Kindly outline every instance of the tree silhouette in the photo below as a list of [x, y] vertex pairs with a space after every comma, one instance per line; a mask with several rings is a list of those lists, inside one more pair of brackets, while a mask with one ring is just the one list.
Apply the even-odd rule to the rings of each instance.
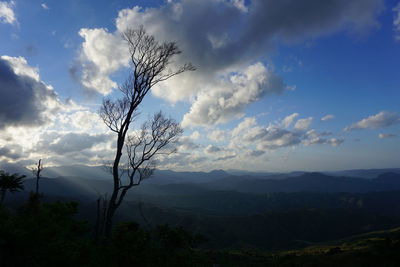
[[[130, 126], [137, 116], [139, 106], [146, 95], [154, 85], [186, 71], [192, 71], [196, 69], [190, 64], [185, 64], [174, 70], [169, 67], [172, 57], [181, 53], [175, 42], [164, 42], [160, 43], [152, 36], [146, 33], [142, 25], [137, 29], [128, 29], [122, 34], [129, 46], [131, 65], [131, 73], [124, 83], [118, 87], [122, 97], [117, 99], [105, 98], [99, 112], [101, 117], [108, 128], [117, 134], [116, 153], [111, 169], [113, 177], [113, 192], [109, 200], [105, 225], [105, 234], [108, 238], [111, 234], [113, 217], [129, 189], [140, 184], [143, 179], [150, 177], [155, 167], [154, 157], [164, 149], [182, 133], [181, 127], [174, 120], [167, 118], [160, 112], [155, 114], [151, 120], [143, 124], [139, 132], [128, 135]], [[126, 147], [127, 163], [122, 163], [123, 148]]]
[[6, 194], [7, 191], [12, 193], [20, 191], [24, 189], [23, 180], [26, 176], [24, 175], [20, 175], [16, 173], [12, 174], [10, 174], [4, 171], [0, 170], [0, 206], [2, 206], [4, 202]]
[[36, 177], [36, 183], [35, 192], [38, 196], [39, 192], [39, 180], [41, 176], [41, 172], [43, 169], [44, 168], [43, 165], [42, 159], [39, 159], [38, 163], [36, 164], [36, 168], [33, 168], [32, 171]]

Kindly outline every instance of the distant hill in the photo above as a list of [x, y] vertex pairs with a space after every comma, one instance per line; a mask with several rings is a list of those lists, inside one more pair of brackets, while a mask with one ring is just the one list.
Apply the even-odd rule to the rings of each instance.
[[[253, 194], [263, 194], [281, 192], [289, 193], [292, 192], [308, 192], [331, 193], [347, 192], [348, 193], [360, 193], [378, 191], [385, 191], [400, 190], [400, 174], [391, 172], [382, 174], [373, 179], [367, 179], [352, 177], [339, 177], [318, 173], [306, 173], [299, 176], [284, 178], [279, 176], [274, 179], [264, 179], [259, 177], [247, 176], [224, 176], [226, 172], [211, 172], [208, 176], [203, 173], [179, 173], [179, 175], [168, 171], [159, 172], [152, 178], [143, 182], [140, 186], [133, 188], [128, 195], [128, 197], [143, 196], [189, 196], [209, 194], [211, 192], [226, 191]], [[63, 176], [56, 178], [41, 178], [40, 183], [40, 191], [46, 194], [65, 196], [88, 196], [95, 197], [101, 194], [111, 193], [112, 187], [112, 179], [107, 179], [99, 180], [73, 176]], [[25, 185], [27, 191], [34, 190], [35, 183], [35, 179], [27, 179]], [[177, 183], [182, 180], [197, 181], [193, 183]]]
[[384, 169], [362, 169], [348, 170], [329, 172], [323, 172], [329, 175], [340, 176], [346, 176], [363, 178], [372, 179], [382, 174], [390, 172], [400, 174], [400, 168], [388, 168]]
[[[287, 173], [265, 172], [257, 172], [234, 170], [213, 170], [209, 172], [177, 172], [169, 170], [156, 170], [153, 176], [146, 182], [156, 184], [187, 183], [206, 183], [213, 182], [221, 178], [230, 177], [266, 179], [283, 179], [293, 177], [297, 177], [309, 174], [311, 172], [299, 171], [295, 171]], [[45, 167], [42, 173], [44, 177], [54, 178], [59, 177], [80, 177], [85, 179], [100, 180], [107, 180], [111, 179], [111, 175], [104, 166], [97, 166], [75, 165], [52, 167], [47, 167], [45, 163]], [[328, 176], [344, 177], [365, 178], [372, 179], [382, 174], [390, 172], [400, 174], [400, 168], [392, 168], [388, 169], [370, 169], [348, 170], [329, 172], [320, 172]], [[26, 175], [29, 178], [33, 178], [34, 176], [31, 170], [27, 169], [16, 164], [0, 162], [0, 169], [13, 173], [18, 173]]]
[[400, 189], [400, 173], [386, 173], [374, 179], [368, 179], [353, 177], [340, 177], [328, 175], [320, 173], [305, 173], [299, 176], [276, 179], [266, 179], [256, 178], [249, 176], [237, 176], [226, 177], [208, 184], [207, 185], [209, 189], [220, 190], [226, 190], [250, 193], [292, 192], [300, 192], [304, 191], [317, 192], [363, 192], [376, 191], [395, 190]]

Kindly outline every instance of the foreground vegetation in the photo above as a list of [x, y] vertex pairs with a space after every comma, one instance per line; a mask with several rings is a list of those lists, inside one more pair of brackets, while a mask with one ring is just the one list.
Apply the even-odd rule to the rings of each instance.
[[36, 195], [32, 194], [28, 202], [17, 210], [11, 211], [3, 207], [0, 211], [0, 258], [1, 266], [177, 266], [227, 266], [397, 266], [400, 261], [400, 228], [357, 236], [353, 238], [296, 250], [268, 252], [255, 249], [239, 250], [213, 250], [207, 249], [207, 241], [200, 236], [195, 235], [181, 228], [172, 228], [166, 225], [156, 226], [149, 230], [141, 229], [138, 224], [131, 222], [121, 223], [115, 228], [111, 239], [105, 240], [100, 238], [96, 240], [90, 226], [87, 222], [75, 219], [78, 204], [74, 202], [64, 202], [42, 203]]

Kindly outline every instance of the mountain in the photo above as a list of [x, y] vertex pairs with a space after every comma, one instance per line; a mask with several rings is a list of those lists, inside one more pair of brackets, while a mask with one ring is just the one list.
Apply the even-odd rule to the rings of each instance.
[[[379, 175], [377, 178], [369, 179], [350, 177], [339, 177], [318, 173], [306, 173], [299, 176], [289, 177], [285, 178], [279, 175], [271, 175], [275, 179], [270, 178], [247, 176], [223, 176], [227, 173], [218, 171], [207, 174], [201, 173], [175, 173], [168, 171], [161, 171], [156, 173], [154, 177], [144, 181], [141, 185], [132, 189], [127, 197], [146, 196], [195, 196], [216, 192], [212, 194], [219, 194], [223, 191], [253, 194], [265, 194], [279, 192], [309, 192], [332, 193], [346, 192], [349, 193], [358, 193], [378, 191], [383, 191], [400, 190], [400, 174], [390, 172]], [[96, 196], [107, 193], [110, 194], [112, 189], [112, 179], [110, 178], [101, 180], [89, 179], [73, 176], [64, 176], [56, 178], [41, 178], [40, 183], [40, 191], [46, 194], [65, 196], [85, 195]], [[35, 179], [27, 179], [25, 185], [27, 191], [34, 190], [35, 183]], [[196, 181], [192, 183], [177, 182], [179, 181]]]
[[400, 168], [388, 168], [384, 169], [361, 169], [347, 170], [328, 172], [323, 172], [329, 175], [340, 176], [346, 176], [363, 178], [372, 179], [382, 174], [389, 172], [400, 174]]
[[240, 192], [251, 193], [291, 192], [299, 192], [303, 191], [318, 192], [365, 192], [374, 191], [395, 190], [400, 189], [400, 174], [395, 173], [383, 174], [374, 179], [368, 180], [368, 179], [353, 177], [341, 177], [328, 175], [320, 173], [305, 173], [299, 176], [290, 176], [285, 178], [281, 177], [277, 179], [263, 179], [250, 176], [236, 176], [226, 177], [207, 184], [209, 189], [220, 190], [231, 190]]

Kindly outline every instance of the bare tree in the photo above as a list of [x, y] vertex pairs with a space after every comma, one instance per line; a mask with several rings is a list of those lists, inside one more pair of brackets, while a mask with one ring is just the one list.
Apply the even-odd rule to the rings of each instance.
[[[127, 135], [131, 124], [138, 115], [138, 108], [145, 96], [154, 85], [186, 71], [191, 71], [195, 69], [191, 64], [186, 64], [174, 70], [169, 67], [172, 57], [181, 53], [175, 42], [164, 42], [160, 43], [152, 36], [147, 34], [142, 26], [137, 29], [128, 29], [123, 34], [123, 38], [128, 42], [131, 62], [131, 73], [126, 81], [118, 87], [122, 97], [115, 100], [105, 98], [99, 112], [101, 117], [108, 128], [117, 134], [116, 153], [111, 169], [113, 177], [113, 192], [109, 200], [105, 225], [105, 234], [107, 238], [111, 235], [113, 217], [129, 189], [140, 184], [143, 179], [150, 177], [155, 167], [154, 157], [161, 152], [182, 133], [181, 127], [174, 120], [166, 118], [160, 111], [148, 122], [144, 124], [137, 134]], [[126, 154], [127, 162], [123, 165], [122, 158], [124, 147], [126, 148]]]
[[44, 167], [43, 166], [42, 159], [39, 159], [38, 163], [36, 164], [36, 168], [32, 168], [32, 172], [35, 174], [36, 178], [36, 185], [35, 192], [37, 196], [39, 193], [39, 180], [41, 176], [41, 171], [42, 171]]

